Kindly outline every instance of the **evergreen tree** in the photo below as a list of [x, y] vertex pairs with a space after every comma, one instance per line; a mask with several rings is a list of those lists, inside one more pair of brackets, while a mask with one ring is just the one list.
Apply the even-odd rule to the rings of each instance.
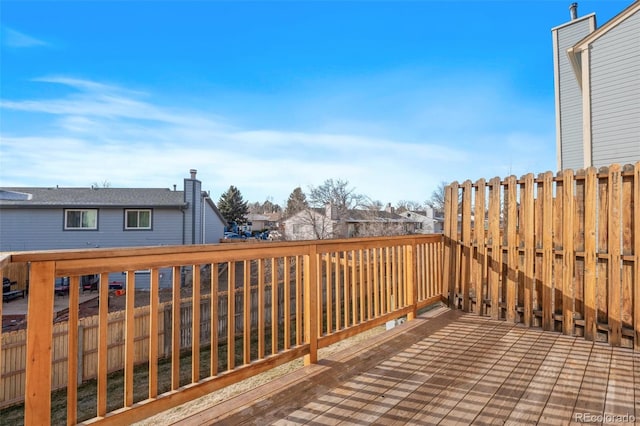
[[217, 206], [220, 212], [227, 222], [234, 222], [241, 224], [246, 222], [246, 216], [249, 212], [247, 202], [243, 200], [243, 198], [240, 192], [235, 186], [231, 185], [227, 191], [221, 195]]
[[290, 217], [303, 210], [308, 207], [308, 203], [306, 199], [306, 196], [300, 187], [296, 187], [290, 195], [287, 201], [286, 212], [286, 216]]

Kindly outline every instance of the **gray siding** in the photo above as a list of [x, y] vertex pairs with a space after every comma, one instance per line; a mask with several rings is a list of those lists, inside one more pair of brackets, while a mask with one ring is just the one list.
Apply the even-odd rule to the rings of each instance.
[[201, 182], [197, 180], [185, 179], [184, 186], [185, 190], [184, 193], [185, 201], [187, 204], [187, 208], [185, 212], [185, 225], [184, 244], [198, 244], [202, 243], [202, 224], [204, 199], [202, 195], [201, 186]]
[[555, 54], [554, 63], [557, 68], [556, 75], [560, 78], [555, 82], [559, 91], [559, 104], [560, 126], [557, 130], [560, 135], [561, 169], [578, 169], [584, 167], [583, 137], [582, 132], [583, 121], [582, 112], [582, 95], [579, 84], [567, 55], [567, 50], [590, 33], [590, 23], [593, 18], [575, 20], [554, 30], [557, 34], [557, 44], [555, 48]]
[[12, 251], [112, 247], [151, 246], [182, 244], [182, 212], [178, 209], [153, 209], [152, 222], [153, 230], [124, 230], [124, 208], [98, 208], [98, 230], [63, 230], [64, 208], [40, 209], [12, 208], [0, 209], [0, 251]]
[[636, 13], [610, 30], [591, 44], [591, 97], [592, 151], [593, 165], [597, 167], [607, 166], [613, 163], [625, 164], [640, 161], [640, 11]]
[[220, 219], [217, 214], [211, 206], [206, 202], [204, 204], [204, 216], [205, 238], [202, 242], [207, 244], [218, 243], [220, 242], [224, 235], [224, 223]]

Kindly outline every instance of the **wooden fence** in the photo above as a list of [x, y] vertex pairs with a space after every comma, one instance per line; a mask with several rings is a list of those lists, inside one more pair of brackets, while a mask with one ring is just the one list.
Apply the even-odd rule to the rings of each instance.
[[[24, 401], [25, 370], [25, 360], [27, 333], [25, 329], [2, 333], [0, 383], [0, 408], [16, 404]], [[78, 383], [97, 378], [99, 316], [91, 316], [78, 319], [78, 352], [73, 354], [78, 360]], [[64, 388], [67, 382], [68, 350], [68, 322], [55, 323], [53, 333], [52, 376], [52, 389]], [[124, 311], [108, 313], [108, 341], [107, 372], [121, 371], [124, 367], [123, 353], [125, 322]], [[150, 312], [148, 306], [137, 307], [134, 314], [136, 335], [135, 339], [134, 362], [140, 364], [148, 361]], [[158, 316], [158, 356], [162, 358], [170, 355], [172, 346], [171, 339], [172, 316], [171, 303], [159, 303]], [[191, 347], [192, 342], [192, 313], [191, 298], [181, 300], [180, 327], [180, 350]], [[211, 307], [209, 295], [203, 295], [200, 305], [200, 343], [210, 344]], [[218, 296], [218, 342], [225, 345], [228, 335], [227, 324], [227, 292], [220, 292]], [[285, 308], [284, 296], [285, 292], [281, 285], [274, 300], [270, 285], [265, 291], [265, 301], [267, 312], [271, 312], [271, 304], [275, 302], [281, 314]], [[236, 335], [242, 335], [243, 294], [236, 294], [235, 308], [237, 321], [235, 321]], [[258, 325], [257, 287], [252, 287], [251, 292], [251, 326], [254, 331]], [[295, 306], [296, 290], [290, 288], [287, 292], [290, 299], [286, 306]], [[265, 319], [267, 325], [271, 325], [272, 317], [268, 315]], [[295, 322], [295, 311], [291, 317]], [[282, 318], [278, 326], [282, 326]]]
[[3, 268], [2, 273], [3, 277], [7, 278], [12, 282], [16, 282], [15, 288], [12, 290], [28, 290], [28, 284], [29, 272], [27, 263], [9, 263]]
[[599, 340], [640, 350], [640, 161], [634, 165], [615, 165], [597, 170], [593, 168], [576, 172], [566, 170], [554, 176], [549, 172], [535, 176], [529, 174], [522, 177], [494, 178], [487, 182], [482, 178], [476, 182], [453, 183], [446, 189], [444, 277], [447, 281], [449, 300], [452, 306], [479, 314], [562, 332], [569, 335], [582, 335], [589, 340]]
[[[86, 420], [115, 424], [133, 422], [301, 357], [308, 363], [316, 363], [318, 349], [400, 317], [414, 318], [418, 309], [442, 300], [443, 289], [442, 270], [443, 243], [440, 234], [339, 240], [290, 242], [251, 245], [236, 244], [124, 249], [106, 249], [21, 253], [0, 257], [0, 269], [13, 262], [30, 262], [30, 290], [25, 349], [12, 350], [8, 359], [21, 358], [24, 363], [25, 424], [51, 424], [51, 389], [66, 382], [66, 418], [54, 420], [71, 424]], [[108, 285], [99, 285], [99, 312], [96, 317], [82, 319], [78, 316], [80, 276], [98, 273], [101, 283], [108, 283], [110, 274], [126, 268], [126, 308], [120, 313], [107, 313]], [[55, 277], [69, 277], [69, 319], [65, 324], [52, 325], [54, 290], [52, 284]], [[136, 270], [150, 270], [149, 306], [135, 309], [135, 274]], [[96, 377], [94, 406], [79, 410], [77, 386], [87, 377]], [[172, 269], [172, 299], [166, 306], [158, 303], [160, 270]], [[108, 371], [122, 369], [121, 400], [108, 399]], [[182, 298], [182, 272], [186, 267], [191, 271], [193, 284], [189, 299]], [[145, 371], [142, 389], [134, 381], [136, 363]], [[164, 356], [169, 369], [159, 376], [160, 359]], [[9, 349], [20, 344], [4, 338], [0, 343]], [[205, 280], [214, 291], [209, 297], [201, 287]], [[159, 386], [166, 376], [170, 383]], [[208, 344], [212, 350], [201, 351]]]

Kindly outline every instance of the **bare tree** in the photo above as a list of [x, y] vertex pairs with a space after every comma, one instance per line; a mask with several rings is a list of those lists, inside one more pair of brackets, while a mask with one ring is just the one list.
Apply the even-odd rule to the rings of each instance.
[[444, 215], [445, 197], [446, 188], [448, 184], [447, 182], [441, 181], [437, 188], [433, 191], [430, 199], [425, 202], [426, 205], [434, 210], [435, 213], [439, 215]]
[[111, 183], [107, 180], [103, 180], [102, 183], [95, 182], [90, 186], [93, 188], [109, 188], [111, 187]]
[[297, 222], [294, 226], [304, 227], [306, 235], [320, 239], [343, 237], [347, 236], [347, 221], [350, 211], [359, 207], [367, 206], [369, 199], [363, 195], [356, 193], [354, 188], [350, 187], [348, 181], [328, 179], [322, 185], [315, 187], [311, 186], [307, 196], [303, 196], [302, 191], [297, 188], [291, 195], [287, 204], [287, 216], [291, 217], [295, 216]]
[[396, 210], [399, 214], [400, 213], [407, 211], [417, 211], [424, 210], [424, 205], [421, 203], [416, 201], [410, 200], [399, 200], [396, 206]]
[[374, 212], [383, 210], [384, 206], [384, 204], [379, 200], [370, 200], [365, 206], [366, 209], [370, 211], [374, 211]]
[[344, 217], [348, 212], [348, 210], [364, 206], [368, 199], [363, 195], [355, 193], [355, 188], [349, 188], [349, 182], [338, 179], [334, 181], [333, 179], [327, 179], [322, 185], [315, 187], [310, 187], [309, 192], [309, 204], [313, 207], [324, 207], [329, 204], [336, 208], [339, 217]]
[[[342, 237], [347, 235], [346, 222], [350, 210], [360, 207], [364, 207], [369, 200], [366, 196], [356, 193], [354, 188], [349, 186], [349, 181], [338, 179], [327, 179], [322, 185], [315, 187], [310, 187], [309, 192], [309, 203], [312, 207], [328, 209], [325, 215], [329, 220], [332, 228], [330, 233], [335, 237]], [[324, 226], [319, 227], [324, 229]]]

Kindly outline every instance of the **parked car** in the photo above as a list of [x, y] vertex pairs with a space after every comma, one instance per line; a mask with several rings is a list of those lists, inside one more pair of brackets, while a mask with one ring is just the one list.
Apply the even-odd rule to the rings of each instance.
[[62, 296], [70, 294], [69, 293], [69, 286], [70, 286], [68, 277], [59, 277], [55, 279], [55, 294], [58, 295]]
[[282, 238], [282, 236], [280, 232], [276, 230], [271, 230], [273, 231], [269, 231], [267, 238], [268, 240], [272, 241], [277, 240], [281, 240]]
[[224, 239], [245, 239], [246, 237], [237, 233], [233, 232], [225, 232], [224, 235]]

